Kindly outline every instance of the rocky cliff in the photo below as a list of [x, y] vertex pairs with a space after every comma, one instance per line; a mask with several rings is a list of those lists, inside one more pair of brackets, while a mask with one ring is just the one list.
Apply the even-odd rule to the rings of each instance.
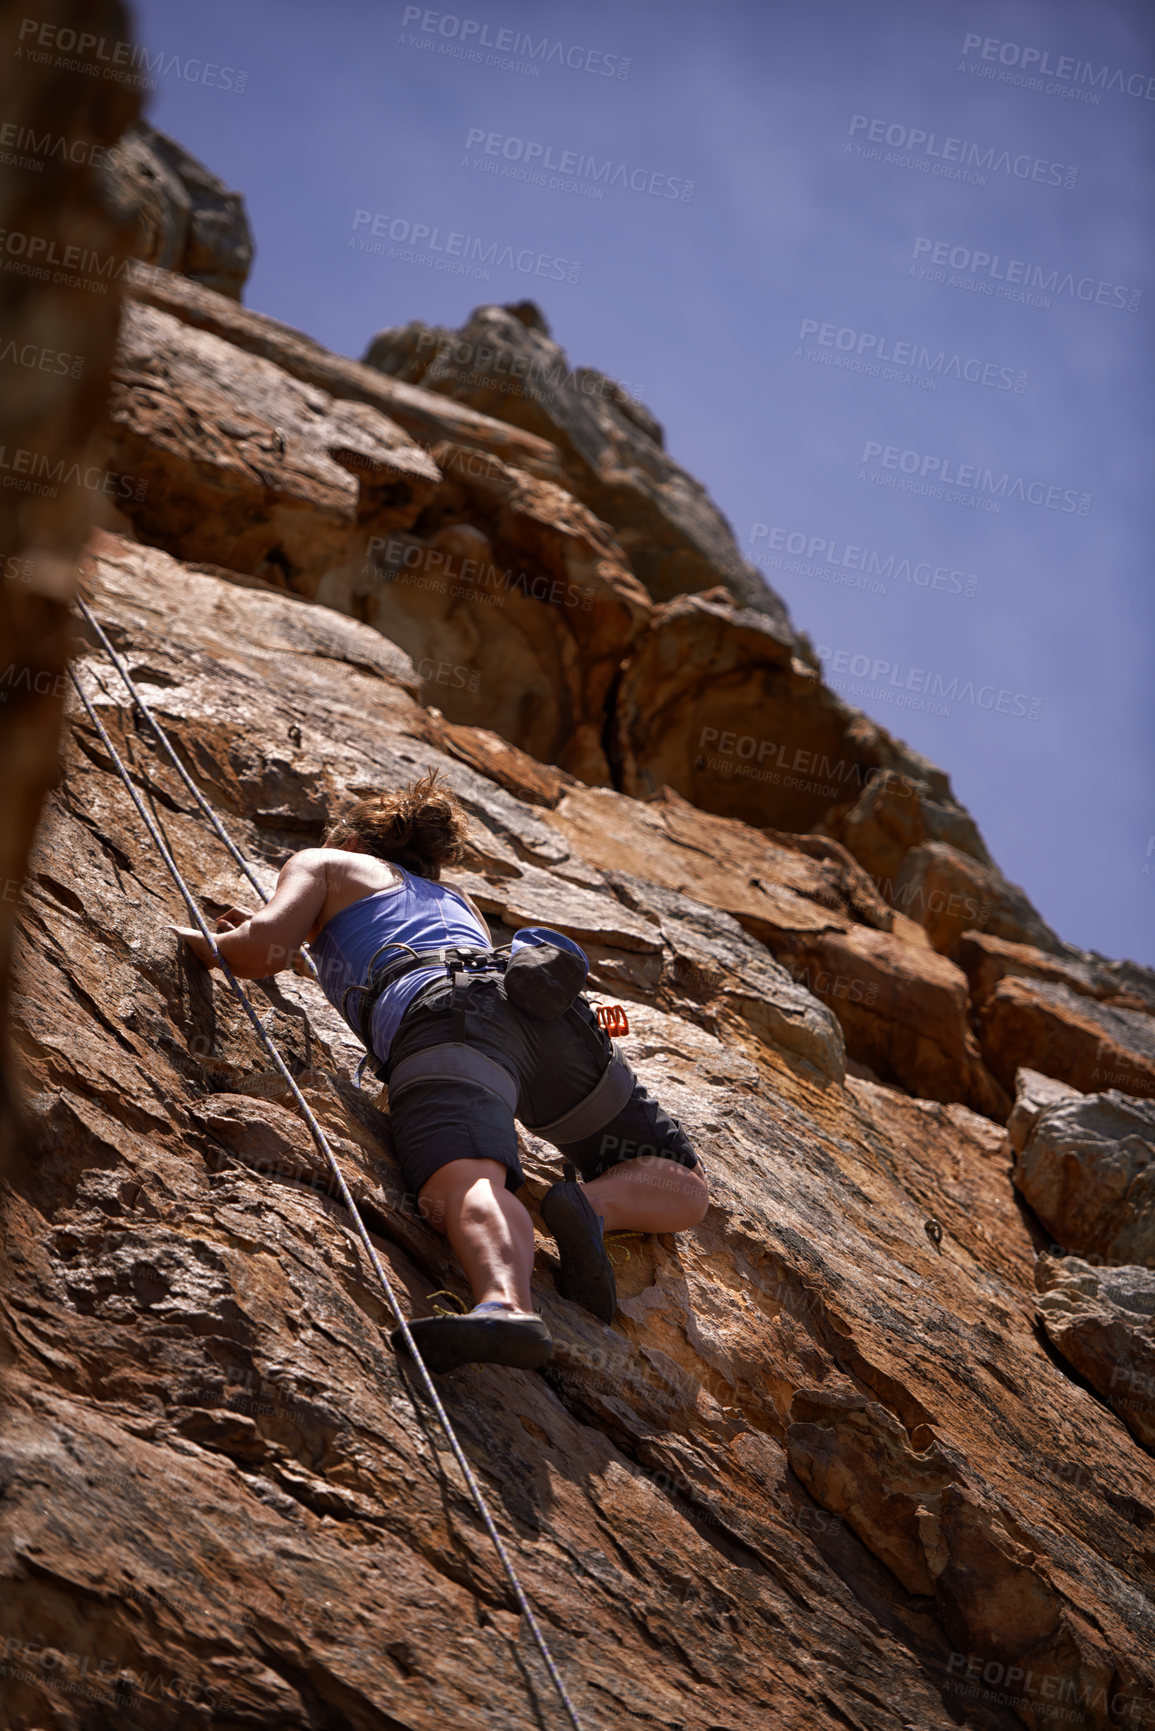
[[[669, 454], [654, 418], [602, 375], [570, 366], [536, 307], [481, 308], [458, 334], [413, 325], [375, 337], [363, 364], [335, 356], [214, 288], [212, 256], [191, 277], [156, 266], [131, 281], [95, 432], [107, 473], [131, 478], [82, 557], [81, 587], [190, 770], [266, 883], [342, 798], [442, 766], [471, 814], [471, 852], [458, 874], [503, 940], [520, 923], [555, 925], [591, 955], [595, 1000], [626, 1005], [630, 1062], [689, 1129], [711, 1172], [712, 1207], [693, 1233], [616, 1239], [621, 1314], [611, 1330], [557, 1298], [550, 1237], [541, 1231], [534, 1292], [558, 1345], [542, 1374], [473, 1367], [442, 1380], [443, 1396], [588, 1727], [771, 1728], [1105, 1727], [1155, 1724], [1155, 1020], [1155, 978], [1064, 945], [997, 867], [943, 773], [823, 688], [808, 642], [738, 554], [723, 518]], [[438, 1431], [388, 1348], [386, 1307], [288, 1092], [224, 984], [188, 959], [172, 935], [181, 901], [83, 709], [73, 702], [20, 901], [16, 1024], [24, 1118], [7, 1192], [0, 1568], [6, 1723], [19, 1728], [552, 1727], [558, 1708]], [[442, 1241], [403, 1203], [383, 1091], [351, 1086], [355, 1042], [309, 981], [288, 973], [252, 986], [259, 1015], [331, 1138], [377, 1249], [413, 1313], [463, 1282]], [[77, 625], [76, 673], [209, 915], [252, 896], [155, 746], [91, 631]], [[552, 1150], [522, 1134], [531, 1211], [557, 1172]]]

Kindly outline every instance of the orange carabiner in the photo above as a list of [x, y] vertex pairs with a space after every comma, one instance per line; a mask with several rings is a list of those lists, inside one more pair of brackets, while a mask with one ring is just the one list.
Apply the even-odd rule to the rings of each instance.
[[596, 1013], [598, 1023], [610, 1037], [629, 1034], [628, 1018], [624, 1009], [620, 1004], [598, 1006]]

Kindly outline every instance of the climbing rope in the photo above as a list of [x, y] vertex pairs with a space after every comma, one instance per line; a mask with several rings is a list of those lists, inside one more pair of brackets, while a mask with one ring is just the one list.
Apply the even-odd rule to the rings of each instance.
[[[287, 1085], [317, 1147], [331, 1169], [340, 1196], [371, 1265], [383, 1289], [432, 1406], [511, 1587], [520, 1612], [528, 1626], [574, 1731], [582, 1731], [581, 1723], [481, 1491], [414, 1340], [391, 1283], [364, 1224], [329, 1141], [242, 986], [224, 958], [164, 838], [131, 779], [130, 774], [84, 690], [73, 666], [69, 666], [70, 677], [90, 720], [182, 896], [192, 918], [252, 1026], [257, 1037]], [[155, 719], [105, 635], [82, 600], [81, 609], [98, 634], [146, 721], [204, 810], [210, 809], [180, 764], [159, 722]], [[262, 898], [265, 894], [213, 813], [213, 826]]]

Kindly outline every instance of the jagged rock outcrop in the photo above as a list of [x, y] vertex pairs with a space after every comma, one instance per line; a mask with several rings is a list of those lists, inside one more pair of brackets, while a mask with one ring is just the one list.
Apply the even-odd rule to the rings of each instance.
[[[1155, 977], [1063, 946], [997, 872], [944, 774], [826, 692], [774, 597], [750, 594], [723, 520], [669, 458], [647, 412], [596, 374], [587, 416], [566, 382], [474, 406], [461, 354], [411, 328], [377, 358], [402, 373], [428, 347], [438, 366], [416, 384], [344, 358], [160, 266], [135, 277], [102, 438], [139, 479], [84, 561], [84, 589], [185, 762], [267, 885], [344, 799], [442, 767], [471, 816], [470, 849], [454, 877], [486, 909], [496, 942], [526, 921], [559, 926], [588, 950], [594, 999], [626, 1006], [630, 1061], [689, 1131], [711, 1171], [711, 1211], [691, 1234], [614, 1239], [621, 1309], [611, 1329], [561, 1300], [538, 1206], [559, 1162], [531, 1133], [520, 1137], [538, 1243], [533, 1291], [557, 1344], [542, 1374], [471, 1367], [442, 1380], [442, 1394], [587, 1726], [882, 1731], [1125, 1726], [1155, 1713], [1155, 1486], [1149, 1421], [1151, 1100], [1142, 1098]], [[223, 980], [193, 963], [170, 929], [188, 916], [97, 734], [76, 704], [23, 891], [17, 1029], [27, 1128], [2, 1199], [6, 1276], [0, 1303], [0, 1682], [12, 1730], [539, 1729], [556, 1707], [453, 1464], [387, 1341], [391, 1318], [290, 1094]], [[352, 1087], [358, 1045], [309, 980], [289, 973], [251, 985], [254, 1007], [332, 1140], [362, 1218], [410, 1313], [463, 1286], [455, 1260], [400, 1190], [385, 1089]], [[737, 809], [682, 774], [706, 666], [728, 667], [746, 732], [772, 711], [805, 750], [855, 765], [827, 802]], [[76, 623], [78, 675], [209, 916], [253, 897], [144, 728], [89, 630]], [[1001, 920], [954, 932], [894, 887], [927, 878], [928, 855], [943, 883], [977, 872]], [[560, 357], [532, 306], [478, 311], [474, 328], [512, 359]], [[1133, 1094], [1076, 1092], [1088, 1039], [1112, 1037], [1141, 1085]], [[51, 761], [52, 727], [18, 755], [13, 790], [27, 830]], [[37, 521], [62, 562], [77, 544], [76, 520], [56, 504]], [[668, 554], [669, 590], [642, 565], [643, 529]], [[94, 310], [93, 354], [111, 328]]]
[[1050, 1341], [1068, 1362], [1106, 1401], [1141, 1444], [1155, 1452], [1155, 1270], [1149, 1267], [1126, 1266], [1098, 1267], [1073, 1256], [1058, 1259], [1043, 1255], [1036, 1266], [1040, 1319]]
[[[872, 1075], [934, 1100], [960, 1100], [1001, 1119], [1010, 1103], [984, 1065], [968, 1023], [966, 979], [958, 968], [926, 947], [921, 930], [883, 906], [865, 875], [832, 842], [781, 835], [774, 841], [741, 823], [716, 819], [675, 798], [641, 803], [607, 791], [570, 791], [548, 818], [595, 864], [610, 871], [618, 863], [673, 890], [686, 891], [733, 916], [780, 960], [795, 980], [831, 1008], [841, 1024], [848, 1054]], [[836, 857], [811, 857], [814, 843]]]
[[1058, 1245], [1082, 1256], [1093, 1254], [1106, 1261], [1155, 1267], [1155, 1103], [1110, 1091], [1094, 1094], [1072, 1094], [1040, 1107], [1026, 1135], [1015, 1170], [1015, 1184]]
[[1018, 1065], [1033, 1066], [1090, 1094], [1113, 1087], [1130, 1094], [1155, 1096], [1155, 1020], [1150, 1013], [1099, 1002], [1061, 982], [1011, 976], [1003, 978], [977, 1012], [978, 1036], [988, 1064], [1004, 1086], [1008, 1086]]
[[154, 265], [187, 277], [209, 289], [239, 301], [251, 266], [255, 247], [241, 195], [229, 189], [175, 141], [142, 119], [118, 141], [103, 165], [108, 198], [133, 225], [132, 256], [147, 265]]
[[657, 603], [723, 582], [740, 605], [762, 611], [790, 641], [794, 636], [785, 607], [738, 551], [731, 530], [701, 485], [667, 454], [660, 423], [624, 389], [593, 368], [572, 368], [537, 305], [526, 301], [514, 307], [480, 306], [457, 332], [416, 322], [376, 334], [363, 357], [369, 366], [539, 435], [556, 447], [569, 489], [599, 518], [613, 525], [635, 573]]
[[900, 770], [913, 777], [932, 775], [946, 787], [946, 777], [828, 689], [791, 643], [791, 634], [753, 609], [737, 609], [723, 590], [676, 598], [657, 610], [624, 665], [616, 706], [616, 756], [621, 789], [643, 799], [667, 783], [698, 807], [756, 825], [799, 831], [814, 830], [834, 806], [856, 796], [880, 770]]
[[1020, 888], [1008, 882], [992, 864], [985, 864], [948, 843], [933, 840], [912, 848], [904, 857], [895, 882], [893, 903], [924, 925], [934, 949], [957, 960], [966, 934], [977, 931], [1046, 950], [1060, 951], [1063, 946], [1037, 914]]
[[972, 817], [952, 802], [944, 778], [935, 777], [935, 785], [919, 784], [893, 770], [883, 770], [873, 776], [852, 805], [834, 810], [825, 826], [843, 842], [869, 873], [887, 899], [892, 899], [905, 856], [925, 842], [943, 842], [987, 866], [993, 863]]

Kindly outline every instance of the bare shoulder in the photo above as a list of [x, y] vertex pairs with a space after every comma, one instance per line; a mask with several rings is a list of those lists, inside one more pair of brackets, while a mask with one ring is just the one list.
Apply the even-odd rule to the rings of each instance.
[[280, 876], [301, 872], [315, 872], [321, 870], [334, 858], [336, 850], [319, 847], [312, 847], [295, 852], [286, 860], [280, 869]]
[[281, 869], [281, 875], [320, 875], [330, 881], [363, 877], [367, 872], [375, 878], [386, 883], [400, 878], [401, 874], [391, 863], [372, 855], [354, 852], [339, 848], [314, 847], [301, 850], [290, 856]]

